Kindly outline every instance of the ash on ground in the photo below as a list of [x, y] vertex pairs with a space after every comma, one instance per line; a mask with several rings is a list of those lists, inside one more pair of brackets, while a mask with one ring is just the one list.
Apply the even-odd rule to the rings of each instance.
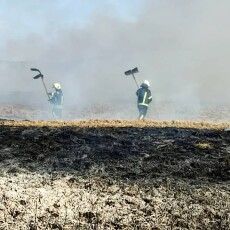
[[0, 200], [0, 229], [228, 229], [230, 224], [229, 212], [230, 208], [230, 140], [229, 123], [167, 122], [98, 121], [70, 122], [48, 122], [10, 121], [2, 120], [0, 128]]

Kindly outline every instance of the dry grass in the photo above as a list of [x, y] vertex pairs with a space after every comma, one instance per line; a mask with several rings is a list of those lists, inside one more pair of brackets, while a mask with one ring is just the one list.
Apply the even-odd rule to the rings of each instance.
[[201, 149], [211, 149], [214, 147], [209, 143], [198, 143], [196, 144], [195, 145], [195, 146]]
[[68, 126], [75, 127], [94, 127], [98, 128], [103, 127], [128, 127], [140, 127], [138, 128], [145, 127], [151, 127], [162, 128], [166, 127], [185, 128], [208, 129], [217, 129], [222, 130], [220, 129], [230, 128], [230, 122], [222, 122], [218, 123], [214, 122], [196, 121], [157, 121], [151, 120], [141, 121], [135, 120], [131, 121], [121, 120], [93, 120], [71, 121], [18, 121], [0, 120], [0, 124], [3, 125], [10, 126], [39, 127], [45, 126], [54, 127], [64, 127]]

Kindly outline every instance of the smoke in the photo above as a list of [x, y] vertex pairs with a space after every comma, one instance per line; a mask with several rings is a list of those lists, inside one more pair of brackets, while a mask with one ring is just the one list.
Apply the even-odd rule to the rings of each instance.
[[[88, 106], [97, 104], [101, 105], [106, 104], [125, 112], [127, 107], [135, 107], [135, 95], [136, 87], [132, 79], [124, 76], [124, 71], [137, 66], [141, 72], [136, 76], [139, 82], [148, 79], [151, 83], [151, 87], [156, 107], [166, 102], [171, 102], [178, 106], [187, 106], [199, 108], [208, 104], [225, 104], [229, 105], [230, 97], [229, 89], [230, 77], [230, 67], [228, 63], [230, 56], [229, 8], [230, 4], [228, 0], [196, 0], [192, 1], [176, 0], [152, 0], [136, 1], [137, 7], [130, 14], [128, 6], [122, 15], [119, 10], [124, 7], [122, 1], [119, 6], [108, 0], [106, 5], [100, 0], [100, 8], [95, 8], [89, 14], [86, 21], [80, 25], [74, 21], [69, 24], [68, 9], [74, 8], [76, 1], [67, 1], [64, 6], [59, 2], [47, 1], [47, 10], [39, 14], [33, 14], [41, 1], [28, 1], [22, 6], [16, 5], [15, 9], [19, 8], [20, 13], [27, 14], [27, 17], [38, 17], [34, 22], [43, 27], [36, 30], [30, 30], [22, 36], [12, 36], [8, 27], [5, 36], [5, 43], [1, 50], [1, 59], [11, 62], [0, 62], [1, 80], [1, 92], [16, 91], [32, 92], [33, 96], [25, 99], [25, 104], [34, 100], [46, 103], [45, 95], [42, 91], [42, 86], [40, 82], [32, 80], [32, 76], [29, 71], [29, 67], [39, 67], [45, 75], [45, 79], [49, 87], [53, 82], [58, 81], [62, 83], [65, 96], [65, 104], [80, 109]], [[79, 3], [84, 5], [83, 0]], [[151, 113], [155, 113], [153, 108]]]

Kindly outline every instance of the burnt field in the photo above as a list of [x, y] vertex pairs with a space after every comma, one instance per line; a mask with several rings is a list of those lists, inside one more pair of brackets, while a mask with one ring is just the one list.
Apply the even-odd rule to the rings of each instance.
[[14, 121], [0, 120], [0, 229], [229, 229], [230, 221], [230, 132], [224, 129], [230, 127], [229, 123], [175, 122], [160, 122], [112, 121], [46, 122]]

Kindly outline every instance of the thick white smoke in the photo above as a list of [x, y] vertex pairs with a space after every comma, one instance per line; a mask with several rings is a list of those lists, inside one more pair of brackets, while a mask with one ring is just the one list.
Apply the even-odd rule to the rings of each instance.
[[[108, 105], [119, 108], [119, 114], [129, 106], [135, 107], [135, 85], [133, 81], [123, 75], [124, 70], [138, 66], [141, 72], [136, 76], [141, 80], [147, 79], [151, 81], [155, 107], [164, 102], [172, 102], [178, 106], [188, 106], [198, 108], [208, 104], [229, 104], [230, 98], [229, 88], [230, 80], [230, 67], [228, 63], [230, 56], [230, 38], [229, 25], [230, 17], [229, 12], [230, 2], [226, 0], [219, 1], [215, 0], [192, 1], [174, 0], [145, 0], [140, 2], [140, 8], [136, 10], [137, 14], [131, 19], [120, 16], [113, 4], [107, 3], [101, 10], [94, 12], [90, 15], [86, 24], [80, 27], [76, 24], [66, 26], [64, 18], [69, 12], [60, 10], [50, 12], [52, 7], [56, 4], [49, 1], [50, 11], [44, 12], [43, 17], [36, 20], [47, 20], [46, 27], [25, 37], [9, 37], [2, 48], [1, 59], [14, 62], [0, 62], [1, 92], [16, 91], [33, 92], [31, 99], [25, 98], [25, 104], [35, 98], [46, 104], [46, 100], [42, 90], [41, 82], [33, 81], [29, 68], [33, 66], [41, 68], [46, 76], [46, 80], [49, 85], [55, 81], [60, 81], [63, 85], [66, 105], [78, 108], [84, 108], [92, 104]], [[33, 12], [33, 5], [30, 1], [29, 6]], [[20, 13], [26, 13], [22, 8]], [[175, 113], [173, 118], [178, 118]], [[39, 1], [34, 1], [37, 5]]]

